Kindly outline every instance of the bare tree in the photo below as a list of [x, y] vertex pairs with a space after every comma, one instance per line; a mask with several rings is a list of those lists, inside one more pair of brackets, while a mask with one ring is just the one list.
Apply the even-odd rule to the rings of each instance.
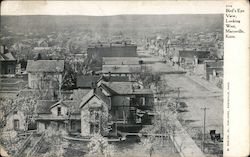
[[37, 98], [35, 95], [32, 95], [27, 97], [19, 96], [17, 98], [13, 99], [4, 100], [3, 98], [1, 101], [1, 110], [3, 114], [3, 115], [1, 118], [1, 128], [3, 128], [6, 124], [6, 120], [9, 115], [15, 110], [22, 111], [25, 117], [25, 123], [24, 125], [25, 131], [28, 130], [28, 126], [32, 121], [34, 117], [35, 107], [36, 102]]

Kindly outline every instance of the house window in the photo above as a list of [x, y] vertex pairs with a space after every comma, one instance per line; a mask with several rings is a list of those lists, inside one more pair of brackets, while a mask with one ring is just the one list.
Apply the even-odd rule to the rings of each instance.
[[58, 107], [57, 110], [57, 115], [60, 116], [61, 116], [61, 107]]
[[13, 114], [16, 115], [17, 115], [17, 111], [14, 111]]
[[100, 118], [100, 114], [99, 111], [95, 110], [90, 110], [90, 121], [94, 123], [99, 122]]
[[145, 106], [145, 97], [141, 97], [143, 98], [140, 98], [141, 102], [141, 105], [144, 106]]
[[46, 122], [45, 125], [45, 129], [48, 129], [50, 123], [48, 122]]
[[14, 120], [14, 130], [19, 130], [19, 120], [15, 119], [17, 120]]
[[97, 112], [95, 112], [95, 120], [98, 121], [99, 119], [99, 113]]
[[76, 122], [74, 120], [71, 124], [71, 128], [72, 130], [76, 130]]
[[57, 124], [57, 131], [61, 130], [60, 129], [60, 125], [61, 126], [59, 122]]
[[99, 124], [90, 124], [90, 133], [93, 134], [100, 132], [100, 128]]

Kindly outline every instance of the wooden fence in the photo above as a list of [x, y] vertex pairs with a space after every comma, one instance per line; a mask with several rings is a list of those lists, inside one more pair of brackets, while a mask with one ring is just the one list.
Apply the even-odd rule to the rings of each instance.
[[39, 149], [41, 145], [41, 144], [43, 141], [45, 134], [43, 133], [40, 137], [35, 143], [32, 148], [28, 151], [27, 156], [28, 157], [36, 156], [35, 155], [36, 153]]

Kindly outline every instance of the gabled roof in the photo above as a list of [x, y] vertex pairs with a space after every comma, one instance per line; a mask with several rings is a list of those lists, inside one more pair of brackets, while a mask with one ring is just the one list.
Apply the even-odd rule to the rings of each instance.
[[35, 60], [37, 61], [32, 60], [28, 60], [27, 67], [27, 72], [63, 72], [64, 68], [64, 60]]
[[33, 50], [36, 51], [48, 50], [52, 50], [52, 48], [50, 47], [34, 47]]
[[102, 82], [101, 87], [107, 91], [112, 95], [152, 95], [153, 93], [154, 92], [150, 89], [138, 89], [134, 87], [133, 88], [134, 84], [133, 82]]
[[223, 68], [224, 63], [223, 60], [218, 60], [220, 61], [205, 61], [207, 69], [208, 68]]
[[54, 107], [61, 104], [62, 105], [66, 106], [67, 107], [71, 108], [71, 112], [74, 113], [80, 113], [79, 108], [79, 106], [77, 102], [75, 101], [63, 101], [47, 100], [38, 100], [36, 104], [36, 108], [35, 112], [39, 114], [48, 114], [52, 113], [49, 111]]
[[131, 94], [132, 92], [132, 82], [103, 82], [102, 84], [109, 90], [111, 94], [116, 94], [120, 95]]
[[150, 89], [133, 89], [135, 90], [131, 93], [136, 95], [138, 94], [139, 96], [140, 94], [143, 95], [153, 95], [153, 91]]
[[105, 74], [109, 73], [124, 74], [139, 73], [143, 70], [142, 69], [141, 65], [102, 65], [102, 73], [107, 73]]
[[8, 59], [9, 60], [16, 60], [16, 59], [11, 52], [6, 53], [5, 55]]
[[130, 82], [129, 77], [127, 76], [102, 76], [97, 82], [101, 81], [110, 82]]
[[65, 105], [65, 103], [61, 100], [57, 102], [51, 106], [50, 105], [50, 109], [51, 109], [61, 104], [62, 105], [67, 107], [67, 105]]
[[110, 106], [111, 103], [109, 98], [103, 94], [101, 90], [98, 88], [94, 88], [96, 89], [92, 89], [88, 94], [84, 96], [80, 105], [80, 109], [81, 108], [91, 99], [95, 96], [99, 99], [103, 101], [106, 105]]
[[37, 43], [39, 44], [37, 45], [39, 45], [44, 42], [48, 43], [47, 42], [47, 40], [43, 38], [41, 39], [39, 39]]
[[3, 61], [16, 61], [16, 60], [12, 53], [10, 52], [4, 54], [2, 53], [0, 53], [0, 60]]
[[202, 51], [188, 50], [181, 50], [180, 52], [179, 50], [179, 55], [180, 57], [193, 58], [195, 56], [199, 58], [209, 58], [210, 54], [210, 52], [208, 51]]
[[79, 103], [77, 101], [65, 100], [61, 102], [63, 103], [63, 104], [70, 108], [71, 112], [71, 113], [76, 114], [80, 113], [79, 107]]
[[97, 81], [99, 80], [101, 76], [84, 75], [83, 75], [79, 75], [77, 76], [76, 87], [81, 88], [93, 88], [93, 85], [96, 85]]
[[50, 107], [56, 103], [58, 101], [52, 100], [38, 100], [36, 104], [36, 107], [35, 112], [39, 114], [47, 114], [51, 113], [50, 111]]
[[103, 57], [103, 59], [102, 57], [103, 61], [102, 63], [106, 65], [135, 65], [139, 64], [139, 60], [141, 60], [137, 57]]
[[1, 53], [0, 55], [0, 61], [4, 61], [5, 59], [2, 55]]

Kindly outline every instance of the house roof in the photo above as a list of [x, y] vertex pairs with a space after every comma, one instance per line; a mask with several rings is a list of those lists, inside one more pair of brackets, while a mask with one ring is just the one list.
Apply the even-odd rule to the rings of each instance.
[[132, 83], [130, 82], [104, 82], [102, 83], [106, 89], [108, 89], [111, 94], [121, 94], [119, 95], [127, 94], [131, 94], [132, 92]]
[[106, 91], [107, 89], [109, 93], [115, 95], [135, 95], [139, 94], [144, 95], [149, 95], [153, 94], [153, 91], [150, 89], [139, 89], [132, 87], [134, 86], [133, 82], [102, 82], [101, 87], [105, 89]]
[[208, 51], [202, 51], [188, 50], [183, 50], [179, 51], [179, 57], [192, 58], [195, 56], [199, 58], [208, 58], [210, 56], [210, 52]]
[[27, 72], [63, 72], [64, 68], [64, 60], [35, 60], [37, 61], [32, 60], [28, 60], [26, 71], [27, 69]]
[[46, 39], [42, 38], [43, 39], [39, 39], [37, 43], [39, 44], [37, 45], [39, 45], [44, 42], [48, 43], [47, 42]]
[[144, 57], [139, 59], [143, 61], [143, 63], [154, 62], [161, 62], [165, 60], [161, 57], [157, 57], [153, 56], [155, 57]]
[[205, 61], [207, 69], [208, 68], [223, 68], [224, 63], [222, 59], [221, 61]]
[[71, 113], [76, 114], [80, 114], [79, 105], [80, 104], [76, 101], [69, 100], [65, 100], [60, 103], [58, 104], [62, 104], [70, 108], [71, 112]]
[[82, 98], [82, 102], [80, 104], [80, 108], [81, 108], [91, 99], [95, 96], [99, 99], [103, 101], [103, 102], [109, 106], [110, 106], [111, 102], [109, 98], [103, 94], [101, 90], [98, 88], [94, 88], [96, 89], [93, 89], [86, 95]]
[[49, 114], [50, 112], [50, 107], [56, 103], [58, 101], [50, 100], [38, 100], [36, 104], [36, 107], [35, 112], [39, 114], [47, 114], [45, 113]]
[[148, 95], [152, 95], [153, 93], [154, 92], [150, 89], [133, 89], [135, 90], [131, 93], [136, 95], [137, 94]]
[[100, 78], [100, 76], [84, 75], [79, 75], [77, 76], [76, 87], [81, 88], [93, 88], [93, 82], [95, 85]]
[[108, 72], [112, 73], [123, 74], [140, 73], [141, 71], [141, 65], [102, 65], [102, 73], [110, 73]]
[[0, 60], [3, 61], [16, 61], [16, 60], [12, 53], [10, 52], [4, 54], [2, 53], [0, 53]]
[[54, 107], [61, 104], [67, 107], [70, 107], [73, 114], [74, 113], [80, 113], [79, 108], [79, 106], [77, 102], [75, 101], [63, 101], [47, 100], [38, 100], [36, 104], [36, 113], [41, 114], [48, 114], [52, 113], [49, 111]]
[[36, 51], [48, 50], [52, 50], [52, 48], [50, 47], [34, 47], [33, 50]]
[[103, 57], [102, 60], [103, 58], [103, 62], [101, 62], [105, 65], [137, 65], [139, 64], [139, 60], [141, 60], [137, 57]]
[[66, 103], [61, 102], [63, 101], [61, 100], [57, 102], [51, 106], [50, 105], [50, 109], [51, 109], [61, 104], [65, 106], [68, 106], [64, 104]]
[[103, 76], [98, 80], [102, 80], [106, 82], [129, 82], [130, 81], [128, 76]]

